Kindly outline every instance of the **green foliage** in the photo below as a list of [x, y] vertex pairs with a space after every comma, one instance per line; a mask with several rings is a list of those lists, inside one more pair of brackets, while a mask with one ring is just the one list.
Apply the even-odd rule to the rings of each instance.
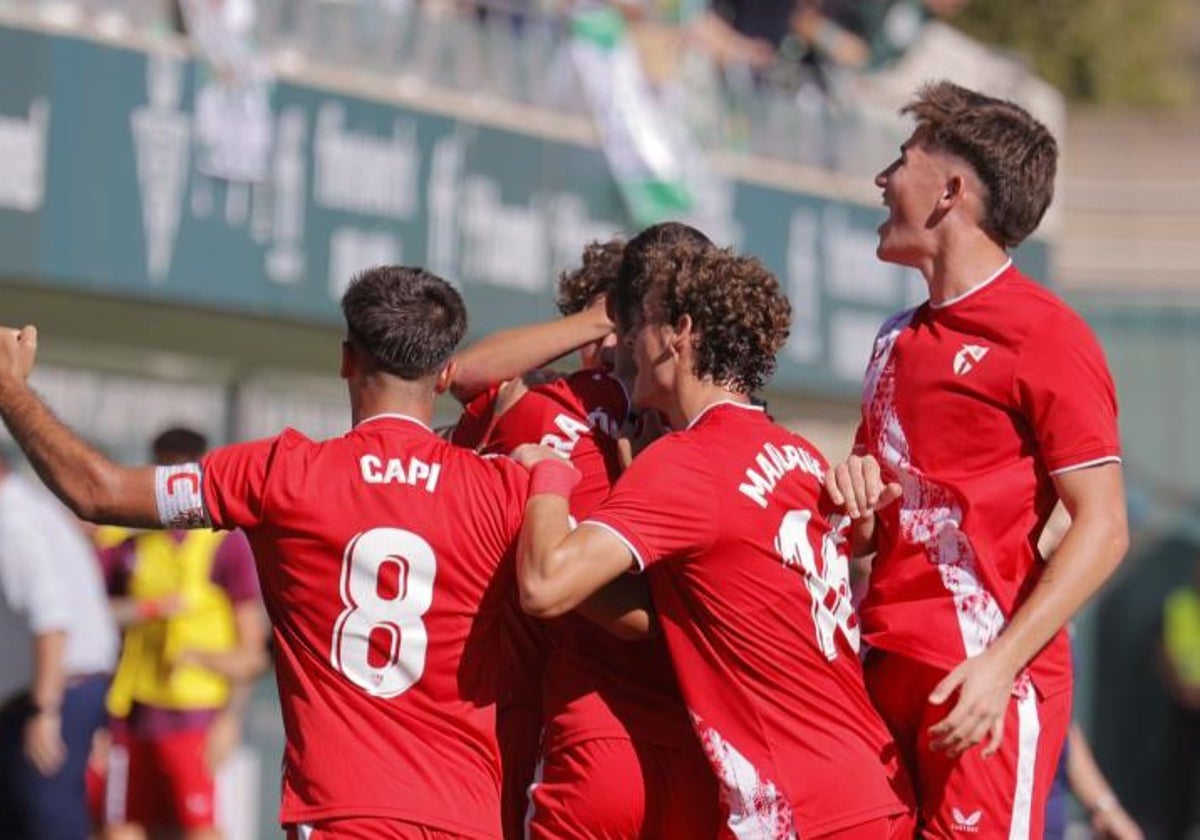
[[1078, 102], [1143, 106], [1168, 106], [1186, 104], [1194, 98], [1195, 4], [1189, 0], [974, 0], [954, 20], [955, 25], [982, 42], [1009, 49], [1026, 58], [1035, 71], [1060, 88], [1069, 99]]

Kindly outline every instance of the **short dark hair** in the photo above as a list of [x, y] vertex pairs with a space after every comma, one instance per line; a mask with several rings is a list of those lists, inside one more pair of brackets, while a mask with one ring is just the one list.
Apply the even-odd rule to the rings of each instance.
[[593, 240], [584, 247], [581, 264], [578, 268], [562, 272], [559, 277], [556, 304], [559, 311], [564, 316], [583, 311], [600, 295], [609, 293], [616, 282], [624, 250], [624, 241], [618, 237], [602, 242]]
[[696, 228], [680, 222], [664, 222], [647, 227], [630, 240], [625, 246], [617, 277], [617, 281], [610, 297], [610, 316], [622, 331], [628, 331], [640, 310], [646, 291], [646, 255], [650, 249], [677, 244], [687, 244], [697, 248], [715, 247], [710, 239]]
[[647, 248], [642, 254], [648, 315], [655, 322], [675, 324], [686, 314], [693, 324], [695, 357], [693, 373], [746, 395], [761, 388], [776, 369], [776, 355], [788, 339], [792, 308], [776, 276], [754, 257], [737, 255], [731, 251], [689, 241]]
[[1058, 152], [1057, 142], [1046, 127], [1015, 103], [987, 96], [943, 80], [922, 86], [914, 100], [902, 108], [901, 113], [914, 116], [924, 140], [931, 147], [957, 155], [971, 165], [985, 188], [984, 214], [979, 226], [992, 238], [1004, 247], [1015, 247], [1037, 228], [1053, 198]]
[[151, 445], [153, 457], [156, 462], [169, 462], [176, 463], [199, 460], [208, 450], [208, 441], [203, 434], [191, 428], [179, 426], [166, 429], [154, 438]]
[[447, 362], [466, 331], [467, 315], [461, 296], [449, 283], [422, 268], [405, 266], [379, 266], [364, 271], [354, 277], [343, 295], [341, 304], [347, 327], [348, 340], [381, 371], [408, 380], [418, 380], [438, 372]]

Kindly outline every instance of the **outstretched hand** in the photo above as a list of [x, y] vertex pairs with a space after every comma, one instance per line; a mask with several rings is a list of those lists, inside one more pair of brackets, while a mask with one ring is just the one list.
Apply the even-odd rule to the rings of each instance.
[[38, 336], [37, 328], [31, 325], [27, 325], [19, 330], [11, 327], [0, 327], [0, 380], [12, 380], [23, 382], [28, 378], [34, 366], [36, 355]]

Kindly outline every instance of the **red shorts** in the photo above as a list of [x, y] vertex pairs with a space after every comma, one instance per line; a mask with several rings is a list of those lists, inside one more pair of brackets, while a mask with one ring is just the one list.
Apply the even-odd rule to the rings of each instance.
[[461, 835], [430, 828], [426, 826], [405, 821], [383, 818], [365, 817], [316, 821], [312, 823], [292, 824], [285, 826], [286, 840], [461, 840]]
[[558, 749], [544, 758], [532, 790], [528, 835], [531, 840], [636, 840], [647, 836], [662, 840], [706, 840], [716, 837], [721, 821], [717, 782], [698, 744], [695, 748], [672, 748], [636, 744], [624, 739], [594, 739]]
[[916, 835], [916, 818], [911, 812], [877, 819], [829, 833], [814, 836], [811, 840], [912, 840]]
[[138, 738], [127, 732], [115, 733], [109, 752], [104, 812], [106, 824], [135, 823], [148, 828], [178, 828], [189, 830], [215, 827], [215, 795], [214, 782], [206, 757], [207, 729], [194, 729], [158, 735], [151, 738]]
[[873, 702], [894, 735], [917, 792], [920, 830], [923, 837], [962, 840], [964, 835], [1015, 838], [1041, 838], [1046, 804], [1071, 718], [1071, 693], [1067, 691], [1042, 699], [1028, 683], [1011, 698], [1006, 714], [1003, 742], [996, 754], [984, 759], [982, 743], [954, 759], [929, 749], [929, 729], [953, 709], [955, 697], [938, 707], [928, 703], [929, 694], [948, 672], [893, 654], [873, 650], [865, 664], [866, 684]]
[[501, 814], [505, 840], [523, 840], [525, 819], [528, 802], [528, 793], [539, 759], [543, 717], [540, 705], [515, 705], [497, 710], [497, 734], [502, 765]]

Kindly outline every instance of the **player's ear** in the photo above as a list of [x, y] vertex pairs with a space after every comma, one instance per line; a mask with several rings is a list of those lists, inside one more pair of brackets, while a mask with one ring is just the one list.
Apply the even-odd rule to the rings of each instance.
[[691, 345], [693, 337], [693, 331], [694, 325], [690, 315], [685, 313], [678, 320], [673, 329], [674, 333], [671, 342], [672, 349], [677, 353], [685, 346]]
[[966, 180], [962, 174], [957, 172], [949, 174], [946, 179], [944, 190], [939, 203], [943, 205], [943, 209], [948, 209], [962, 199], [965, 193], [966, 187]]
[[341, 358], [339, 374], [342, 379], [351, 379], [357, 366], [357, 356], [356, 351], [352, 343], [347, 340], [343, 340], [341, 350]]
[[435, 392], [439, 394], [446, 392], [451, 386], [454, 381], [457, 365], [456, 360], [452, 358], [446, 364], [439, 373], [435, 385]]

